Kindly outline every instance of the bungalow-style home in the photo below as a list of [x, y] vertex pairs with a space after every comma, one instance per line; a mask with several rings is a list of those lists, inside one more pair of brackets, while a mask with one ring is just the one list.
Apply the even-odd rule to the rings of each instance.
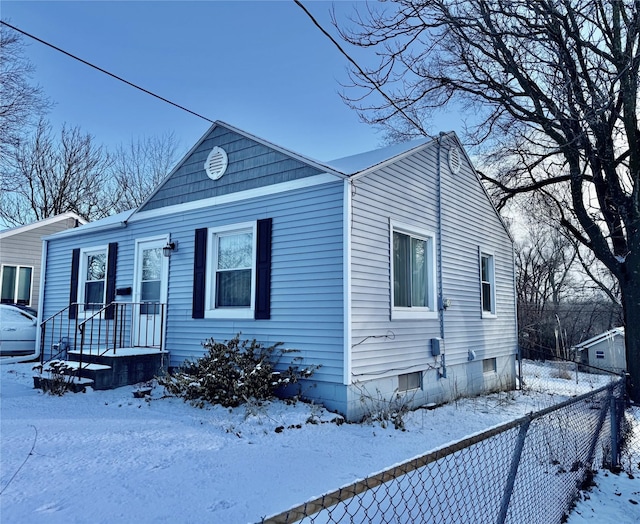
[[383, 402], [401, 397], [412, 407], [514, 386], [517, 345], [513, 247], [511, 239], [454, 132], [328, 162], [318, 162], [219, 121], [215, 123], [138, 209], [45, 238], [46, 285], [40, 318], [49, 318], [41, 337], [45, 355], [59, 350], [60, 339], [71, 355], [84, 345], [84, 361], [92, 361], [90, 344], [109, 346], [117, 356], [158, 352], [170, 368], [203, 355], [202, 342], [208, 339], [229, 340], [237, 334], [269, 344], [277, 342], [298, 350], [304, 364], [321, 366], [302, 387], [302, 395], [354, 420], [361, 417], [369, 401]]
[[1, 285], [0, 302], [4, 304], [18, 304], [30, 307], [37, 310], [38, 306], [42, 252], [42, 237], [87, 223], [73, 212], [67, 212], [53, 217], [48, 218], [29, 224], [0, 231], [0, 279]]
[[585, 371], [593, 371], [604, 370], [619, 374], [625, 371], [627, 367], [626, 362], [625, 335], [624, 327], [617, 327], [582, 342], [573, 348], [580, 357], [579, 363], [590, 367], [585, 367]]

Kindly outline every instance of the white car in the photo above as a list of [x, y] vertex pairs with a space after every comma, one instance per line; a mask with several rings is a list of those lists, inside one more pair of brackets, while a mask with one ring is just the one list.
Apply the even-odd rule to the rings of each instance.
[[4, 304], [0, 304], [0, 356], [17, 356], [35, 353], [35, 345], [37, 326], [38, 322], [33, 309], [22, 306]]

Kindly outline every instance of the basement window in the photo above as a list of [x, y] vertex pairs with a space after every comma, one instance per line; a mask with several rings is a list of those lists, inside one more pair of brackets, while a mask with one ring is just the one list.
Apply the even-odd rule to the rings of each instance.
[[421, 388], [421, 372], [415, 372], [413, 373], [403, 374], [398, 376], [398, 392], [404, 392]]
[[496, 358], [490, 358], [486, 359], [483, 359], [483, 373], [489, 373], [496, 372], [497, 370], [497, 362]]

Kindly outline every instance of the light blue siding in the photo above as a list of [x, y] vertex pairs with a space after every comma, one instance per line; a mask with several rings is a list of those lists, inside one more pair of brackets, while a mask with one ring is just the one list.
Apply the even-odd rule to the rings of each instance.
[[[494, 387], [495, 377], [486, 378], [480, 362], [468, 362], [469, 349], [474, 351], [478, 360], [495, 357], [506, 376], [512, 377], [517, 340], [512, 242], [464, 154], [460, 173], [450, 173], [445, 160], [448, 148], [457, 143], [451, 135], [430, 144], [346, 181], [321, 172], [316, 164], [221, 125], [216, 125], [124, 227], [81, 229], [49, 239], [44, 319], [68, 305], [72, 249], [118, 242], [116, 288], [133, 287], [136, 240], [164, 236], [179, 244], [169, 260], [166, 341], [172, 367], [203, 356], [202, 343], [210, 338], [226, 341], [237, 334], [269, 344], [283, 342], [285, 347], [299, 350], [305, 364], [321, 365], [305, 395], [356, 419], [362, 408], [363, 387], [392, 398], [401, 373], [422, 372], [423, 384], [420, 393], [413, 392], [416, 404], [454, 397], [458, 380], [467, 383], [460, 391], [477, 394], [482, 387]], [[195, 230], [257, 221], [272, 218], [271, 285], [271, 318], [267, 320], [210, 318], [192, 319]], [[434, 234], [434, 264], [442, 262], [435, 286], [452, 305], [443, 312], [437, 303], [428, 318], [392, 319], [390, 226], [391, 222]], [[495, 258], [496, 318], [482, 318], [479, 250], [491, 253]], [[204, 161], [214, 145], [225, 148], [230, 162], [226, 173], [215, 182], [204, 173]], [[445, 393], [440, 357], [431, 355], [431, 339], [443, 337], [447, 366], [451, 366]], [[350, 307], [350, 318], [346, 319], [345, 303]]]
[[[337, 381], [342, 379], [342, 331], [343, 327], [342, 300], [342, 218], [341, 183], [337, 181], [333, 184], [285, 193], [272, 197], [216, 207], [214, 214], [209, 210], [199, 210], [183, 214], [184, 227], [172, 229], [172, 239], [179, 239], [180, 251], [171, 259], [168, 333], [166, 346], [171, 350], [173, 364], [198, 355], [197, 347], [201, 341], [211, 337], [228, 339], [238, 332], [266, 343], [284, 342], [286, 347], [299, 349], [306, 363], [322, 364], [322, 368], [316, 373], [318, 379]], [[192, 278], [193, 270], [193, 230], [200, 227], [212, 227], [229, 223], [238, 223], [268, 217], [273, 219], [272, 269], [271, 286], [271, 320], [257, 320], [191, 319]], [[184, 246], [182, 262], [177, 263]]]
[[417, 154], [361, 178], [355, 181], [355, 194], [352, 200], [353, 213], [352, 240], [352, 380], [356, 382], [386, 375], [396, 375], [416, 369], [424, 369], [434, 362], [429, 356], [429, 339], [439, 336], [439, 320], [391, 320], [391, 292], [390, 219], [425, 230], [435, 232], [437, 228], [435, 165], [430, 151]]
[[[47, 278], [46, 314], [52, 314], [68, 304], [71, 252], [73, 248], [118, 242], [117, 287], [132, 287], [135, 240], [160, 235], [170, 235], [180, 248], [170, 257], [166, 348], [170, 353], [170, 365], [178, 366], [186, 359], [195, 359], [203, 354], [202, 342], [212, 337], [219, 340], [228, 340], [241, 331], [242, 337], [255, 338], [265, 343], [284, 342], [285, 347], [299, 350], [305, 364], [322, 364], [315, 376], [318, 380], [342, 383], [343, 349], [343, 298], [342, 181], [335, 182], [259, 198], [172, 214], [170, 208], [165, 215], [145, 218], [143, 214], [123, 228], [102, 232], [98, 234], [76, 235], [51, 241]], [[194, 233], [196, 229], [258, 220], [267, 217], [273, 218], [272, 251], [271, 320], [209, 319], [192, 319], [193, 266], [194, 260]]]

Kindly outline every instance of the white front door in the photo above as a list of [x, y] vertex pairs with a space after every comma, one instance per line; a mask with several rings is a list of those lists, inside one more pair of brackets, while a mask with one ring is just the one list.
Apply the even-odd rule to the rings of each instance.
[[133, 318], [132, 347], [160, 347], [163, 334], [167, 301], [168, 263], [169, 259], [163, 256], [163, 246], [167, 245], [168, 237], [136, 240], [135, 273], [133, 292]]

